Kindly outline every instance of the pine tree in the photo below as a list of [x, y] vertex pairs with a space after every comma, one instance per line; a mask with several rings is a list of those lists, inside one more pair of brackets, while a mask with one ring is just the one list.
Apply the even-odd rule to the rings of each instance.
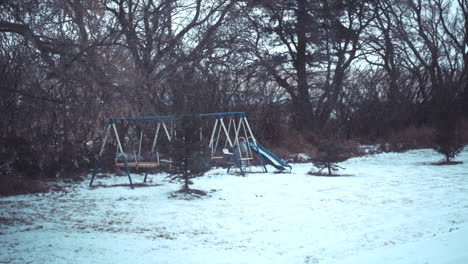
[[445, 162], [450, 163], [456, 155], [460, 153], [464, 147], [462, 133], [461, 116], [461, 112], [454, 95], [454, 90], [449, 84], [444, 91], [440, 88], [435, 99], [435, 107], [434, 121], [435, 133], [432, 148], [441, 154], [445, 156]]
[[328, 172], [328, 175], [332, 175], [335, 170], [344, 169], [336, 164], [342, 162], [351, 157], [351, 153], [349, 148], [343, 143], [339, 141], [335, 140], [327, 140], [319, 144], [318, 149], [318, 154], [312, 160], [313, 165], [318, 168], [320, 172], [326, 168]]
[[171, 143], [172, 147], [172, 152], [173, 170], [169, 171], [172, 175], [172, 179], [181, 180], [183, 184], [179, 192], [188, 193], [195, 193], [201, 195], [207, 194], [204, 192], [199, 190], [191, 189], [190, 186], [192, 179], [203, 175], [208, 170], [202, 164], [202, 159], [203, 141], [200, 140], [199, 129], [200, 119], [195, 117], [184, 117], [176, 121], [175, 134]]

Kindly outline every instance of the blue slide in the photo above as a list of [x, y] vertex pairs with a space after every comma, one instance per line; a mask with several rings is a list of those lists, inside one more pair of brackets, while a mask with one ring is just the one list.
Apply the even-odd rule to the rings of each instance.
[[249, 140], [249, 144], [252, 150], [258, 154], [262, 157], [267, 161], [268, 161], [270, 165], [281, 171], [286, 170], [286, 168], [289, 168], [289, 170], [292, 170], [292, 167], [284, 162], [278, 157], [263, 147], [257, 142], [256, 145], [254, 142], [250, 141]]

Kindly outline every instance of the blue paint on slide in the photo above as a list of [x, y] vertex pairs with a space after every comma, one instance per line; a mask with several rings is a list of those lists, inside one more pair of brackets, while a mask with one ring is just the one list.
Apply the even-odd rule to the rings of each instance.
[[263, 157], [271, 165], [277, 169], [283, 171], [281, 170], [286, 170], [287, 168], [292, 169], [292, 166], [289, 165], [284, 162], [278, 157], [266, 149], [257, 142], [255, 143], [249, 140], [249, 144], [252, 150]]

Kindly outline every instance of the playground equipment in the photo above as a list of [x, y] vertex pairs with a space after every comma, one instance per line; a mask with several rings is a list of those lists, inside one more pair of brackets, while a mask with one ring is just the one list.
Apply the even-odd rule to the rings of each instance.
[[[257, 153], [264, 172], [267, 172], [266, 164], [269, 164], [281, 171], [293, 168], [258, 143], [253, 134], [244, 112], [225, 112], [223, 113], [210, 113], [189, 115], [169, 116], [143, 117], [120, 117], [110, 118], [92, 177], [90, 184], [91, 187], [95, 177], [100, 167], [101, 159], [103, 158], [104, 150], [112, 130], [116, 143], [115, 167], [125, 169], [132, 189], [133, 185], [130, 170], [142, 170], [145, 172], [144, 183], [146, 181], [148, 170], [160, 166], [161, 162], [171, 162], [171, 159], [160, 159], [160, 150], [158, 146], [158, 142], [164, 135], [169, 145], [171, 143], [174, 131], [169, 123], [173, 120], [190, 117], [199, 117], [204, 118], [211, 117], [215, 117], [215, 122], [211, 134], [208, 147], [209, 156], [204, 159], [204, 165], [210, 166], [216, 161], [228, 164], [228, 173], [233, 166], [239, 169], [241, 175], [244, 175], [254, 158], [253, 153]], [[147, 122], [152, 121], [154, 130], [154, 134], [149, 154], [149, 160], [145, 161], [142, 156], [143, 128], [140, 129], [138, 144], [138, 152], [134, 147], [133, 152], [133, 156], [125, 151], [117, 129], [116, 123], [121, 122], [138, 122], [141, 121]], [[203, 139], [202, 129], [200, 127], [200, 139]], [[154, 129], [154, 122], [156, 125]]]
[[268, 161], [270, 165], [281, 171], [286, 170], [286, 168], [289, 168], [289, 170], [292, 170], [292, 166], [289, 165], [284, 162], [278, 157], [259, 144], [257, 141], [255, 145], [253, 142], [249, 142], [250, 148], [255, 152]]

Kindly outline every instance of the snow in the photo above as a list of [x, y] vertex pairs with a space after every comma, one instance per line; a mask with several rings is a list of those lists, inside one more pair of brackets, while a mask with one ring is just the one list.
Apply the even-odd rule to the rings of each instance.
[[296, 154], [292, 154], [287, 156], [286, 161], [290, 163], [292, 162], [296, 162], [303, 163], [310, 162], [311, 160], [311, 159], [310, 155], [303, 153], [300, 153]]
[[[126, 176], [100, 177], [95, 183], [106, 187], [88, 188], [89, 181], [77, 184], [64, 184], [64, 190], [51, 193], [0, 198], [0, 263], [426, 263], [449, 264], [468, 263], [468, 147], [458, 157], [464, 164], [448, 166], [434, 166], [427, 163], [440, 160], [440, 156], [430, 150], [415, 150], [402, 153], [386, 153], [351, 159], [341, 164], [345, 169], [343, 177], [320, 177], [308, 175], [311, 164], [293, 164], [293, 174], [253, 173], [245, 177], [228, 174], [222, 169], [212, 170], [203, 177], [194, 180], [193, 188], [204, 190], [210, 194], [206, 197], [189, 200], [168, 198], [172, 192], [179, 189], [179, 184], [167, 181], [164, 174], [149, 175], [150, 186], [129, 189]], [[134, 176], [135, 181], [141, 181], [144, 176]]]

